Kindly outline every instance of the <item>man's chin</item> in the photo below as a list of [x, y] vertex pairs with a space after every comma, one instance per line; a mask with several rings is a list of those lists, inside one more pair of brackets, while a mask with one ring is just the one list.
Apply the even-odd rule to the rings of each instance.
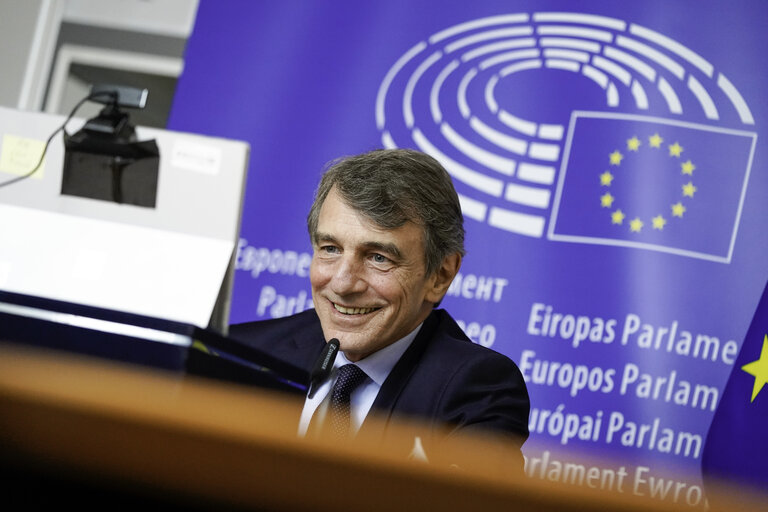
[[353, 333], [335, 330], [331, 330], [326, 335], [326, 341], [335, 338], [339, 340], [340, 345], [340, 349], [350, 361], [358, 361], [373, 352], [372, 345], [368, 337], [362, 336], [357, 333]]
[[327, 340], [334, 338], [338, 339], [340, 344], [340, 350], [345, 352], [359, 350], [368, 345], [360, 336], [354, 333], [345, 332], [345, 331], [332, 330], [330, 333], [330, 337], [327, 337]]

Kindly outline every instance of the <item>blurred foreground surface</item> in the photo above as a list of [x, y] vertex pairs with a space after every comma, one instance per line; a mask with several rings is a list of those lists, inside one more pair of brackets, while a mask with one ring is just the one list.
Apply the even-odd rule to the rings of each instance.
[[[678, 510], [689, 507], [621, 494], [527, 478], [517, 466], [510, 467], [509, 444], [502, 439], [471, 437], [452, 438], [440, 447], [439, 453], [403, 453], [402, 446], [414, 446], [414, 440], [398, 436], [400, 424], [390, 424], [387, 439], [354, 439], [342, 446], [325, 439], [311, 440], [297, 438], [297, 397], [193, 377], [186, 377], [100, 360], [0, 344], [0, 469], [4, 473], [1, 485], [7, 510], [65, 504], [92, 506], [129, 505], [191, 510], [332, 510], [342, 505], [354, 510], [423, 510], [428, 507], [444, 510], [615, 510], [619, 511]], [[761, 510], [765, 502], [739, 489], [729, 488], [709, 497], [714, 509]]]

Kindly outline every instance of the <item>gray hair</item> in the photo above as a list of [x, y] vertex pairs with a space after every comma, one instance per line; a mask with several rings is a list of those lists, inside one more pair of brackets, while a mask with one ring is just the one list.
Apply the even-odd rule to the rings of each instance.
[[456, 253], [465, 255], [463, 218], [458, 198], [450, 177], [440, 163], [429, 155], [408, 149], [384, 149], [339, 159], [331, 162], [322, 176], [307, 220], [310, 237], [315, 244], [320, 209], [333, 186], [344, 202], [384, 229], [395, 229], [411, 221], [422, 228], [425, 245], [425, 265], [428, 276], [436, 271], [446, 256]]

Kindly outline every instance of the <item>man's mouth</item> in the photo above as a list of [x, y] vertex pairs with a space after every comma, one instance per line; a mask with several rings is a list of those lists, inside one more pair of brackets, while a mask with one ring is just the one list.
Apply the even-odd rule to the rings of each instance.
[[347, 315], [362, 315], [370, 313], [379, 309], [374, 307], [347, 307], [334, 303], [333, 304], [334, 308], [341, 313]]

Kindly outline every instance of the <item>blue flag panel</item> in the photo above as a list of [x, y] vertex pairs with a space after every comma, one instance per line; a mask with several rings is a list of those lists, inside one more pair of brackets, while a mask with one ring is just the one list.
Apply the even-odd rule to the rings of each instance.
[[766, 286], [746, 336], [734, 368], [726, 386], [709, 430], [703, 455], [702, 465], [705, 476], [751, 486], [764, 492], [768, 489], [768, 464], [765, 459], [768, 452], [768, 432], [765, 427], [768, 416], [768, 340], [768, 286]]

